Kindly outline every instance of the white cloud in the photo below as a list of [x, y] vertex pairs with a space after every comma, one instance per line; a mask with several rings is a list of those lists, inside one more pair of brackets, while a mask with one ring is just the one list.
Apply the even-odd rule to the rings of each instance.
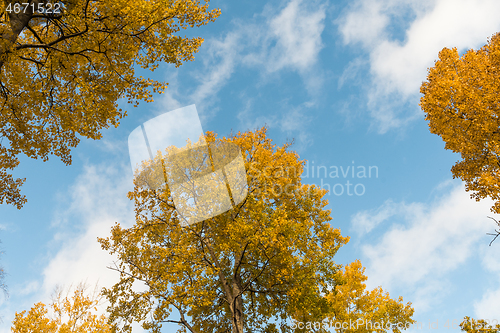
[[320, 72], [313, 69], [323, 45], [321, 35], [324, 29], [324, 21], [326, 14], [326, 9], [324, 5], [314, 2], [306, 2], [299, 0], [291, 0], [282, 8], [278, 10], [270, 6], [266, 6], [262, 14], [256, 15], [250, 20], [244, 22], [235, 20], [233, 23], [234, 29], [220, 38], [206, 38], [197, 56], [204, 67], [193, 75], [197, 84], [196, 88], [183, 90], [183, 97], [177, 87], [178, 82], [175, 77], [162, 101], [162, 105], [177, 106], [195, 103], [201, 112], [202, 118], [209, 117], [217, 110], [210, 108], [218, 99], [217, 94], [229, 81], [236, 70], [241, 67], [260, 70], [262, 81], [267, 81], [282, 71], [287, 70], [296, 71], [301, 75], [307, 90], [314, 95], [323, 82]]
[[[475, 319], [495, 319], [499, 320], [498, 315], [500, 312], [500, 283], [498, 283], [496, 289], [489, 287], [479, 300], [478, 298], [474, 303]], [[487, 275], [494, 281], [500, 281], [500, 259], [498, 255], [499, 237], [490, 245], [492, 246], [483, 248], [480, 254], [482, 258], [482, 265], [487, 272]], [[489, 233], [494, 233], [494, 226], [497, 230], [499, 229], [491, 219], [490, 224]], [[494, 236], [491, 236], [492, 241]]]
[[238, 59], [241, 45], [239, 45], [242, 35], [238, 32], [230, 32], [221, 40], [211, 39], [208, 43], [208, 60], [204, 58], [205, 69], [204, 73], [198, 76], [199, 85], [191, 96], [194, 103], [199, 103], [201, 110], [205, 107], [204, 103], [210, 105], [213, 103], [219, 90], [227, 83], [233, 73]]
[[[115, 222], [127, 226], [134, 222], [133, 204], [125, 195], [133, 189], [132, 176], [132, 171], [129, 165], [119, 167], [102, 165], [86, 165], [83, 172], [66, 192], [59, 194], [60, 208], [55, 212], [51, 227], [55, 229], [54, 239], [48, 244], [50, 258], [41, 275], [41, 281], [36, 280], [28, 281], [13, 287], [12, 294], [16, 296], [16, 306], [22, 306], [21, 310], [28, 309], [36, 302], [42, 301], [47, 304], [51, 299], [52, 294], [57, 287], [68, 288], [77, 286], [80, 282], [85, 282], [91, 287], [97, 285], [110, 287], [119, 280], [119, 274], [105, 267], [112, 263], [113, 257], [103, 250], [97, 241], [97, 237], [109, 237], [111, 228]], [[19, 312], [20, 308], [12, 309], [13, 304], [7, 303], [3, 308], [2, 318], [8, 322], [14, 318], [14, 309]], [[7, 327], [1, 327], [0, 332], [8, 332]]]
[[372, 287], [381, 285], [388, 289], [401, 287], [414, 293], [412, 301], [420, 311], [424, 311], [437, 299], [443, 298], [450, 289], [445, 275], [456, 269], [476, 252], [476, 242], [485, 242], [484, 236], [491, 228], [491, 224], [486, 217], [492, 204], [490, 200], [478, 202], [472, 200], [462, 186], [456, 186], [447, 194], [437, 199], [430, 205], [387, 202], [375, 211], [357, 213], [352, 220], [353, 224], [368, 232], [391, 216], [400, 221], [388, 228], [376, 243], [362, 246], [362, 251], [367, 269], [368, 282]]
[[242, 29], [237, 29], [228, 33], [223, 37], [219, 39], [215, 38], [208, 38], [204, 41], [196, 58], [197, 63], [203, 64], [202, 68], [189, 73], [193, 76], [196, 85], [192, 87], [181, 89], [181, 83], [178, 76], [178, 70], [167, 70], [165, 74], [166, 78], [169, 82], [169, 86], [164, 94], [159, 100], [160, 109], [157, 110], [157, 114], [176, 109], [195, 103], [202, 119], [211, 116], [214, 110], [210, 108], [218, 99], [217, 94], [227, 83], [234, 71], [238, 63], [240, 57], [240, 53], [244, 45], [242, 41], [246, 31]]
[[474, 303], [475, 319], [490, 319], [488, 320], [496, 319], [498, 324], [499, 317], [497, 316], [500, 312], [500, 288], [496, 290], [489, 290], [483, 295], [482, 299]]
[[250, 130], [259, 129], [263, 126], [271, 128], [275, 127], [278, 128], [287, 135], [292, 136], [297, 139], [294, 145], [294, 149], [298, 151], [302, 151], [312, 144], [312, 140], [306, 129], [306, 125], [311, 122], [311, 117], [308, 116], [309, 110], [314, 104], [310, 102], [306, 102], [296, 107], [290, 106], [283, 106], [282, 109], [285, 112], [277, 112], [256, 117], [251, 113], [254, 98], [247, 98], [245, 108], [238, 112], [238, 118], [245, 128]]
[[37, 281], [30, 281], [25, 284], [18, 290], [16, 290], [16, 295], [20, 295], [24, 296], [27, 295], [32, 294], [40, 290], [40, 283]]
[[[252, 36], [246, 39], [253, 50], [242, 55], [242, 61], [245, 65], [265, 69], [262, 73], [262, 78], [265, 82], [275, 77], [278, 72], [285, 70], [296, 71], [301, 76], [308, 94], [313, 97], [317, 97], [324, 81], [323, 73], [316, 66], [319, 54], [323, 48], [322, 35], [325, 26], [324, 22], [326, 15], [326, 6], [324, 2], [314, 1], [291, 0], [280, 12], [273, 16], [266, 12], [274, 12], [268, 6], [262, 15], [268, 18], [265, 24], [255, 24], [250, 28], [244, 24], [242, 28], [246, 33], [251, 30]], [[255, 53], [255, 48], [261, 49]]]
[[158, 106], [155, 111], [155, 114], [159, 114], [177, 109], [182, 107], [186, 105], [181, 104], [179, 100], [175, 96], [179, 96], [178, 70], [174, 70], [170, 69], [171, 70], [167, 70], [165, 76], [168, 77], [168, 81], [169, 85], [164, 94], [158, 99], [159, 103], [152, 104]]
[[276, 113], [257, 116], [254, 115], [252, 111], [253, 105], [255, 98], [246, 98], [245, 105], [243, 109], [239, 111], [237, 117], [240, 122], [245, 130], [250, 129], [248, 130], [253, 130], [258, 129], [264, 126], [274, 127], [279, 125], [279, 120]]
[[[105, 267], [111, 264], [113, 259], [107, 252], [103, 251], [97, 241], [97, 237], [108, 237], [112, 226], [117, 222], [123, 225], [128, 225], [134, 222], [133, 205], [126, 196], [127, 192], [133, 189], [131, 170], [129, 166], [123, 166], [119, 169], [103, 165], [97, 166], [92, 165], [84, 167], [84, 172], [77, 179], [74, 185], [69, 188], [67, 195], [70, 201], [69, 207], [58, 213], [55, 221], [54, 226], [60, 229], [55, 236], [54, 245], [61, 244], [59, 249], [44, 270], [42, 288], [46, 295], [50, 294], [56, 286], [70, 286], [85, 281], [91, 285], [98, 283], [102, 286], [110, 286], [116, 282], [117, 274]], [[79, 232], [66, 231], [66, 221], [72, 228], [76, 225]]]
[[388, 17], [382, 14], [381, 11], [382, 3], [378, 1], [356, 1], [351, 4], [350, 9], [345, 16], [341, 17], [338, 21], [340, 31], [343, 37], [345, 44], [356, 43], [360, 43], [366, 47], [375, 46], [378, 39], [384, 34], [384, 30], [388, 22]]
[[309, 109], [315, 104], [307, 102], [297, 107], [290, 107], [285, 113], [282, 117], [280, 123], [280, 127], [282, 131], [291, 136], [294, 132], [297, 139], [297, 141], [294, 149], [298, 151], [304, 151], [307, 147], [312, 145], [313, 142], [310, 135], [306, 129], [307, 125], [311, 121], [311, 117], [307, 115], [311, 112]]
[[[429, 0], [425, 1], [417, 0], [398, 1], [394, 0], [360, 0], [355, 2], [337, 22], [345, 44], [350, 44], [356, 47], [360, 46], [367, 51], [370, 64], [371, 81], [368, 96], [368, 106], [380, 132], [384, 132], [392, 128], [403, 126], [407, 122], [418, 117], [418, 105], [419, 87], [426, 77], [428, 67], [432, 66], [442, 47], [456, 47], [461, 50], [480, 47], [486, 43], [488, 37], [500, 30], [500, 22], [497, 17], [500, 7], [500, 2], [493, 0]], [[404, 29], [404, 41], [391, 37], [391, 29]], [[412, 102], [413, 108], [403, 108], [404, 102]], [[392, 104], [387, 107], [387, 102]]]
[[368, 211], [364, 211], [356, 213], [351, 219], [351, 226], [357, 233], [362, 235], [371, 231], [380, 224], [401, 211], [401, 208], [405, 209], [407, 206], [403, 204], [396, 204], [391, 200], [389, 199], [380, 207], [376, 209]]
[[319, 8], [313, 11], [303, 4], [302, 0], [291, 0], [279, 15], [270, 20], [269, 25], [271, 29], [271, 35], [276, 41], [276, 46], [271, 49], [268, 59], [268, 71], [274, 71], [289, 67], [304, 71], [311, 67], [317, 60], [319, 52], [323, 47], [321, 36], [324, 29], [325, 10], [324, 5], [320, 5]]
[[355, 84], [360, 85], [364, 83], [363, 79], [361, 75], [363, 68], [369, 63], [361, 58], [356, 58], [352, 60], [344, 70], [342, 74], [338, 80], [338, 89], [342, 88], [345, 82], [350, 81], [354, 81]]

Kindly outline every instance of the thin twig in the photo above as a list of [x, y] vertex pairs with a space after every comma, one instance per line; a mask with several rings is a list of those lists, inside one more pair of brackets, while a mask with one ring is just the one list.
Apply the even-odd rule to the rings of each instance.
[[[496, 234], [487, 233], [487, 235], [490, 235], [495, 236], [491, 242], [490, 242], [489, 246], [491, 246], [491, 244], [495, 241], [498, 236], [500, 236], [500, 230], [495, 229]], [[500, 228], [500, 222], [499, 222], [495, 219], [491, 217], [487, 217], [495, 221]]]

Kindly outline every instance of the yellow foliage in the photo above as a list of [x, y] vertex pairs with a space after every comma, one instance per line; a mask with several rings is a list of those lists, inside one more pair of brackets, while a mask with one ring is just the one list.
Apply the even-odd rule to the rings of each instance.
[[[189, 27], [200, 26], [216, 19], [221, 12], [217, 9], [208, 12], [208, 0], [203, 3], [198, 0], [103, 0], [64, 0], [56, 2], [63, 5], [58, 13], [48, 14], [48, 2], [40, 0], [32, 0], [32, 6], [8, 13], [9, 20], [0, 22], [0, 203], [12, 204], [20, 209], [27, 199], [20, 194], [20, 187], [25, 179], [16, 179], [8, 172], [19, 164], [18, 155], [22, 153], [29, 157], [46, 161], [50, 154], [58, 156], [66, 165], [71, 163], [70, 150], [79, 143], [79, 136], [94, 139], [101, 139], [101, 129], [119, 125], [119, 121], [127, 112], [117, 107], [118, 99], [125, 98], [136, 107], [141, 100], [148, 102], [153, 100], [152, 93], [162, 93], [167, 88], [167, 83], [135, 76], [135, 65], [152, 71], [164, 62], [180, 66], [183, 62], [192, 60], [204, 39], [181, 37], [180, 31]], [[7, 4], [18, 5], [22, 2], [3, 0], [2, 5], [5, 10]]]
[[472, 318], [466, 316], [463, 321], [460, 325], [462, 331], [469, 333], [500, 333], [500, 325], [498, 322], [494, 325], [487, 320], [476, 320]]
[[99, 298], [86, 295], [84, 286], [79, 286], [75, 291], [72, 299], [67, 296], [63, 298], [61, 292], [58, 292], [55, 298], [48, 308], [41, 302], [37, 303], [27, 312], [25, 310], [20, 313], [16, 313], [11, 330], [12, 333], [111, 333], [110, 327], [107, 323], [107, 318], [103, 315], [99, 316], [94, 313], [99, 302]]
[[388, 331], [387, 327], [391, 327], [393, 332], [400, 332], [400, 330], [411, 326], [414, 322], [411, 318], [414, 312], [409, 302], [405, 305], [401, 296], [396, 300], [390, 298], [388, 293], [383, 291], [381, 287], [376, 288], [370, 291], [365, 290], [366, 286], [363, 282], [367, 280], [361, 262], [358, 260], [345, 267], [344, 271], [340, 272], [345, 283], [336, 287], [335, 292], [328, 295], [329, 299], [333, 304], [333, 311], [334, 315], [331, 319], [335, 324], [356, 322], [356, 329], [340, 329], [336, 332], [383, 332]]
[[[355, 263], [343, 274], [341, 265], [335, 263], [334, 257], [339, 248], [350, 240], [330, 225], [330, 211], [325, 208], [327, 201], [323, 199], [326, 191], [315, 186], [300, 183], [304, 164], [295, 152], [289, 150], [290, 143], [277, 148], [266, 135], [266, 128], [219, 139], [215, 133], [207, 133], [206, 140], [212, 148], [221, 147], [221, 143], [231, 143], [240, 147], [247, 172], [248, 196], [233, 209], [204, 221], [183, 227], [181, 218], [175, 208], [168, 186], [163, 186], [150, 175], [160, 174], [159, 159], [145, 164], [136, 174], [134, 191], [128, 195], [135, 202], [136, 224], [129, 228], [123, 228], [118, 224], [114, 225], [110, 238], [98, 239], [104, 249], [117, 256], [116, 268], [121, 274], [120, 282], [103, 292], [110, 302], [110, 321], [121, 331], [130, 333], [132, 321], [141, 322], [143, 328], [159, 333], [164, 323], [177, 323], [180, 327], [178, 332], [294, 332], [287, 320], [304, 317], [314, 321], [325, 319], [344, 305], [332, 293], [343, 284], [342, 280], [361, 279]], [[365, 297], [367, 303], [386, 307], [392, 317], [401, 312], [401, 305], [376, 291]], [[193, 163], [178, 161], [178, 165], [184, 165], [189, 174], [201, 171], [197, 167], [200, 161]], [[163, 174], [171, 176], [170, 166], [164, 164]], [[367, 305], [359, 311], [373, 311]], [[410, 310], [406, 307], [404, 316], [411, 316]], [[197, 151], [184, 156], [198, 156]]]
[[500, 91], [500, 34], [495, 34], [489, 40], [487, 44], [477, 51], [470, 50], [460, 57], [456, 48], [451, 49], [445, 48], [439, 53], [439, 59], [429, 71], [427, 81], [423, 83], [420, 90], [423, 95], [420, 101], [420, 106], [426, 114], [426, 118], [429, 122], [430, 131], [441, 136], [445, 143], [445, 148], [461, 154], [461, 159], [451, 169], [454, 178], [458, 177], [466, 182], [466, 191], [472, 191], [471, 197], [478, 200], [488, 197], [496, 201], [491, 210], [496, 213], [500, 213]]

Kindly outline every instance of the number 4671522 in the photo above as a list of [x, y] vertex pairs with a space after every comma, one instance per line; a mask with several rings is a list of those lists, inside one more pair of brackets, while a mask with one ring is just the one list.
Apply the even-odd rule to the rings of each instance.
[[4, 11], [10, 13], [14, 12], [15, 14], [24, 13], [31, 9], [31, 13], [46, 14], [61, 14], [61, 3], [37, 3], [39, 4], [31, 3], [14, 3], [16, 4], [9, 3]]

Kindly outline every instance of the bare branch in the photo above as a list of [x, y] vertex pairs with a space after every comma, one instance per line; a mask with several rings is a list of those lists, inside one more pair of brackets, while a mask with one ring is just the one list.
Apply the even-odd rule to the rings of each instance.
[[[490, 242], [489, 246], [491, 246], [491, 244], [495, 241], [498, 236], [500, 236], [500, 230], [495, 229], [496, 234], [487, 233], [487, 235], [490, 235], [495, 236], [491, 242]], [[498, 226], [500, 227], [500, 222], [491, 217], [487, 216], [489, 218], [495, 221]]]

